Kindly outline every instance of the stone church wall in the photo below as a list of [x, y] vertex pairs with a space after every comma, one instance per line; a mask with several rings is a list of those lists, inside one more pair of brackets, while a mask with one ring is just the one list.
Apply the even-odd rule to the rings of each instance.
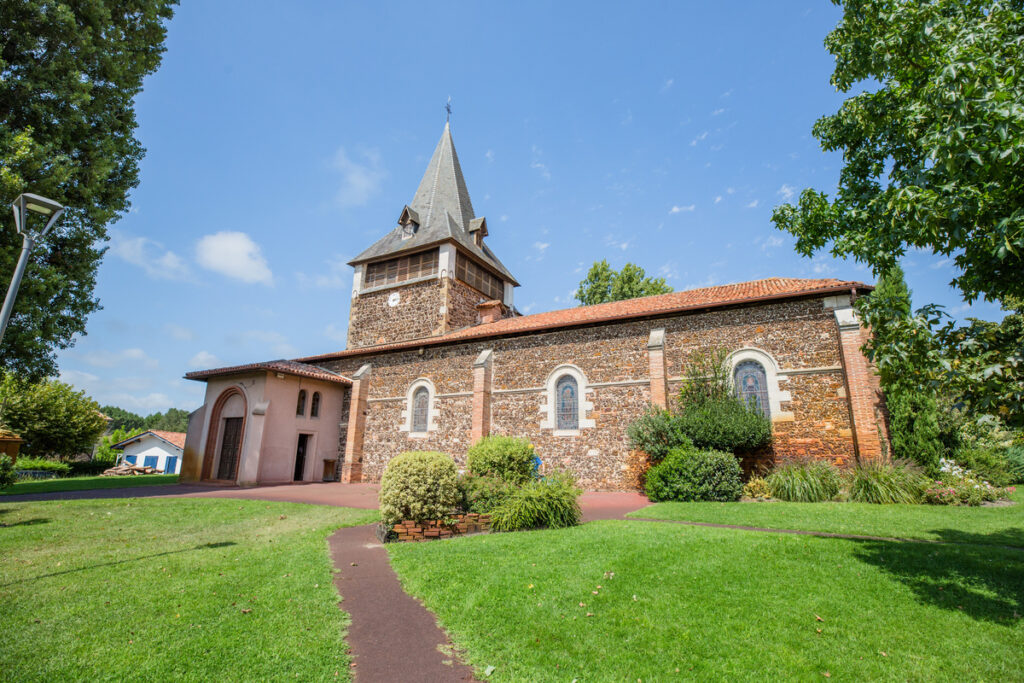
[[[820, 297], [678, 315], [673, 317], [572, 329], [323, 361], [318, 364], [348, 375], [367, 362], [372, 365], [364, 440], [363, 481], [377, 481], [390, 458], [405, 450], [439, 450], [450, 454], [463, 467], [472, 423], [473, 362], [482, 350], [493, 350], [491, 433], [525, 437], [533, 443], [546, 468], [570, 468], [586, 489], [628, 489], [636, 486], [636, 456], [630, 454], [625, 432], [627, 424], [640, 414], [651, 397], [647, 343], [651, 330], [665, 328], [665, 354], [670, 402], [678, 395], [687, 356], [694, 350], [757, 348], [773, 356], [779, 368], [779, 388], [792, 394], [774, 417], [775, 444], [765, 460], [813, 456], [843, 462], [853, 458], [854, 450], [835, 319]], [[594, 427], [581, 429], [578, 436], [555, 436], [551, 430], [541, 428], [549, 375], [561, 364], [574, 364], [585, 376], [591, 410], [580, 416], [594, 420]], [[436, 429], [423, 439], [401, 432], [411, 384], [420, 377], [430, 379], [435, 389]]]
[[[395, 342], [426, 337], [437, 333], [441, 325], [442, 315], [440, 309], [444, 302], [441, 281], [437, 279], [363, 293], [352, 300], [349, 323], [348, 348], [356, 348], [388, 342]], [[389, 296], [397, 293], [400, 301], [394, 306], [389, 305]]]

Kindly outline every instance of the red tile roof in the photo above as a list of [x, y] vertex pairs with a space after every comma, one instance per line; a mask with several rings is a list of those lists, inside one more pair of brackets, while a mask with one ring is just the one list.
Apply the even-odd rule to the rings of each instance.
[[266, 371], [343, 384], [352, 384], [351, 380], [341, 375], [316, 366], [289, 360], [275, 360], [269, 361], [190, 372], [185, 375], [186, 379], [205, 381], [213, 377], [254, 372], [255, 371]]
[[588, 306], [584, 306], [504, 319], [489, 323], [468, 327], [435, 337], [359, 348], [296, 359], [300, 362], [311, 362], [484, 338], [550, 330], [651, 317], [658, 317], [688, 311], [790, 298], [848, 292], [852, 289], [869, 292], [873, 287], [857, 281], [843, 281], [832, 278], [811, 279], [793, 278], [769, 278], [753, 281], [703, 288]]
[[126, 445], [143, 437], [150, 434], [170, 443], [180, 449], [184, 449], [186, 433], [157, 430], [148, 430], [112, 445], [111, 448], [117, 449], [121, 449]]

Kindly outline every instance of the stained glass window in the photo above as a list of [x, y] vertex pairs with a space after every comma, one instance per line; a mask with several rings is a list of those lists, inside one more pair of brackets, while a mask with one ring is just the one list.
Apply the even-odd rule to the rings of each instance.
[[310, 407], [310, 417], [319, 417], [319, 410], [320, 406], [321, 396], [319, 392], [314, 392], [312, 396]]
[[298, 396], [296, 412], [296, 416], [302, 416], [305, 414], [305, 410], [306, 400], [307, 394], [305, 390], [300, 390]]
[[428, 429], [429, 393], [427, 387], [420, 387], [414, 392], [412, 404], [413, 411], [411, 431], [415, 433], [425, 433]]
[[579, 428], [579, 418], [578, 385], [576, 379], [570, 375], [564, 375], [558, 379], [556, 386], [556, 424], [558, 430], [575, 430]]
[[734, 372], [734, 379], [737, 396], [749, 406], [754, 407], [767, 417], [771, 416], [767, 388], [767, 379], [764, 367], [759, 362], [747, 360], [736, 365]]

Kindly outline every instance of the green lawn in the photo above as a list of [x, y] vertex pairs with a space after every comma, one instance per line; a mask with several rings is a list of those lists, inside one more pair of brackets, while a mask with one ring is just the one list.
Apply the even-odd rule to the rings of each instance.
[[165, 484], [178, 484], [179, 475], [171, 474], [165, 475], [143, 475], [118, 477], [114, 476], [94, 476], [59, 478], [17, 482], [11, 487], [0, 491], [0, 496], [7, 495], [98, 489], [121, 488]]
[[1011, 497], [1017, 504], [1007, 507], [959, 507], [916, 505], [880, 505], [849, 503], [798, 503], [776, 502], [750, 503], [658, 503], [629, 514], [633, 517], [740, 525], [779, 529], [811, 530], [837, 533], [993, 544], [1024, 547], [1024, 487], [1020, 487]]
[[337, 527], [373, 522], [378, 512], [286, 503], [215, 499], [120, 499], [0, 504], [0, 668], [4, 681], [133, 680], [251, 681], [256, 680], [346, 680], [350, 672], [344, 636], [348, 621], [334, 588], [326, 538]]
[[[432, 543], [388, 545], [393, 565], [407, 590], [434, 611], [480, 676], [493, 665], [492, 681], [654, 681], [684, 679], [743, 680], [816, 680], [827, 674], [839, 680], [1021, 680], [1024, 672], [1024, 551], [973, 544], [944, 545], [823, 538], [654, 523], [608, 521], [570, 529], [467, 537]], [[960, 510], [946, 510], [954, 515], [939, 526], [953, 528]]]

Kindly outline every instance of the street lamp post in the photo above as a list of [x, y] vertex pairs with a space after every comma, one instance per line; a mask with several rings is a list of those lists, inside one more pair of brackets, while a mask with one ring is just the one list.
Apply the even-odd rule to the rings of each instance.
[[[0, 342], [2, 340], [9, 321], [20, 284], [27, 266], [30, 253], [36, 242], [45, 236], [64, 212], [64, 207], [55, 201], [30, 193], [22, 193], [12, 204], [16, 229], [23, 237], [23, 247], [0, 313]], [[44, 228], [36, 233], [29, 229], [28, 219], [33, 212], [49, 219]]]

